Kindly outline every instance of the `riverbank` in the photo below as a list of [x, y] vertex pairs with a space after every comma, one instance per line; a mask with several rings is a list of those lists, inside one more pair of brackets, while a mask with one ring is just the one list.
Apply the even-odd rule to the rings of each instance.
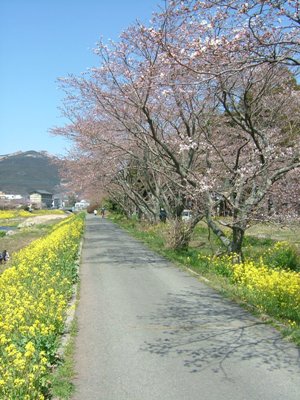
[[[31, 215], [28, 217], [18, 217], [0, 219], [0, 225], [6, 228], [5, 236], [0, 236], [0, 251], [7, 250], [12, 258], [14, 253], [25, 247], [35, 240], [49, 233], [53, 226], [58, 223], [63, 219], [71, 215], [67, 213], [59, 213], [49, 211], [49, 214], [39, 215]], [[0, 272], [7, 268], [10, 264], [10, 262], [1, 265]]]

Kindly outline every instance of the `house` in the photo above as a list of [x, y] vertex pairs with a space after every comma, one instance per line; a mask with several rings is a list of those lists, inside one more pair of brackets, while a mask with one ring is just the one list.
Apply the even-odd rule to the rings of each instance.
[[74, 206], [74, 211], [81, 211], [87, 209], [90, 204], [90, 203], [85, 200], [81, 200], [80, 202], [76, 202]]
[[0, 199], [5, 200], [21, 200], [23, 197], [19, 194], [7, 194], [3, 192], [0, 192]]
[[67, 201], [67, 196], [63, 194], [59, 193], [60, 194], [55, 194], [53, 197], [52, 208], [55, 209], [62, 209], [64, 208]]
[[37, 190], [29, 193], [30, 197], [30, 203], [32, 204], [36, 204], [37, 207], [44, 208], [51, 208], [53, 204], [53, 194], [44, 190]]

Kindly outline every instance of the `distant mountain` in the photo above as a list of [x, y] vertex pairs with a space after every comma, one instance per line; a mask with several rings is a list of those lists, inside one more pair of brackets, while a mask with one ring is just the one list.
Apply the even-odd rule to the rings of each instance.
[[35, 190], [44, 190], [53, 193], [57, 193], [60, 183], [60, 179], [57, 166], [53, 162], [55, 158], [46, 152], [27, 151], [25, 152], [20, 152], [4, 155], [0, 155], [0, 191], [10, 194], [18, 194], [25, 195]]

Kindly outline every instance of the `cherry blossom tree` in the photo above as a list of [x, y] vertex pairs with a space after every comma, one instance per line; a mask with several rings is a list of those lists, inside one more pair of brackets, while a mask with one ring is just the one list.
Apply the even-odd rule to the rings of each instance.
[[[253, 1], [246, 3], [239, 1], [172, 1], [167, 11], [157, 17], [164, 19], [168, 32], [150, 29], [150, 33], [155, 40], [160, 42], [165, 52], [166, 62], [178, 64], [194, 77], [194, 85], [207, 84], [212, 90], [219, 112], [219, 127], [217, 117], [206, 132], [206, 141], [209, 158], [208, 168], [216, 183], [214, 189], [207, 192], [208, 199], [207, 222], [216, 234], [222, 239], [228, 250], [240, 253], [245, 230], [269, 191], [273, 185], [290, 171], [299, 167], [299, 130], [286, 128], [291, 122], [294, 127], [299, 123], [297, 116], [290, 110], [296, 110], [299, 102], [299, 93], [294, 87], [291, 73], [296, 71], [299, 64], [299, 5], [297, 1], [281, 2]], [[228, 239], [211, 217], [212, 210], [220, 200], [226, 202], [230, 208], [232, 221], [225, 224], [232, 229], [232, 240]], [[220, 181], [220, 171], [225, 180]]]
[[[138, 26], [129, 30], [123, 37], [123, 41], [111, 51], [100, 43], [97, 52], [102, 61], [101, 68], [91, 70], [89, 78], [70, 77], [62, 82], [68, 93], [66, 104], [66, 115], [71, 117], [75, 122], [65, 129], [57, 129], [55, 134], [63, 134], [75, 141], [77, 146], [84, 149], [91, 145], [94, 149], [97, 143], [106, 145], [106, 155], [116, 148], [127, 155], [127, 163], [137, 162], [140, 167], [144, 164], [144, 181], [148, 185], [147, 189], [157, 200], [156, 204], [163, 204], [168, 210], [170, 215], [180, 215], [185, 205], [188, 185], [195, 185], [189, 175], [192, 170], [199, 174], [197, 149], [202, 130], [195, 128], [200, 125], [199, 116], [204, 112], [203, 95], [198, 88], [192, 89], [176, 83], [183, 79], [179, 71], [170, 70], [163, 73], [159, 66], [157, 44], [150, 41], [147, 34], [141, 43], [135, 39], [144, 33], [143, 27]], [[119, 183], [123, 172], [123, 183], [128, 186], [128, 165], [116, 174]], [[161, 86], [161, 81], [167, 74], [171, 84]], [[105, 126], [103, 130], [103, 120], [105, 120]]]
[[[156, 15], [150, 28], [137, 24], [125, 30], [119, 42], [106, 45], [100, 42], [95, 51], [99, 57], [99, 65], [80, 77], [70, 76], [60, 82], [66, 93], [64, 112], [71, 122], [67, 127], [55, 129], [54, 133], [68, 136], [77, 148], [78, 165], [85, 165], [84, 172], [78, 166], [76, 175], [88, 185], [102, 187], [131, 215], [134, 210], [152, 220], [156, 220], [160, 206], [164, 206], [171, 218], [178, 218], [188, 203], [194, 210], [185, 240], [178, 240], [181, 247], [186, 247], [196, 224], [205, 216], [209, 226], [230, 251], [241, 253], [244, 234], [251, 221], [258, 218], [262, 206], [274, 188], [280, 187], [278, 182], [299, 167], [299, 94], [293, 76], [298, 69], [299, 25], [298, 2], [266, 1], [195, 1], [171, 1], [165, 11]], [[218, 206], [226, 202], [230, 217], [218, 224], [213, 218]], [[227, 237], [222, 229], [222, 223], [231, 228], [232, 238]], [[86, 172], [94, 179], [81, 179]]]

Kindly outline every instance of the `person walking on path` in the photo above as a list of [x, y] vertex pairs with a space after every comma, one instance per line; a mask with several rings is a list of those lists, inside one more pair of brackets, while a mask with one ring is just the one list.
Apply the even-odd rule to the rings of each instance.
[[160, 221], [165, 223], [166, 222], [167, 214], [164, 208], [161, 208], [160, 211], [159, 218], [160, 216]]
[[250, 315], [237, 305], [224, 298], [195, 277], [181, 270], [160, 256], [155, 254], [107, 219], [102, 221], [87, 214], [86, 229], [80, 271], [80, 298], [77, 315], [79, 329], [75, 349], [75, 393], [72, 400], [251, 400], [300, 400], [300, 379], [299, 352], [294, 345], [283, 340], [274, 328]]

